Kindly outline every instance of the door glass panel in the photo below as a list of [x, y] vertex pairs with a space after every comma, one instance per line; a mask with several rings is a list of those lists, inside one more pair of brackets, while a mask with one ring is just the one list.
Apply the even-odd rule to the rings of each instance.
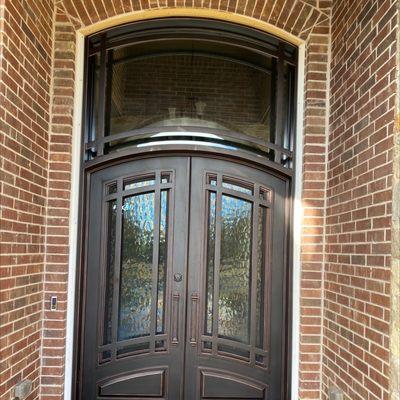
[[126, 198], [123, 203], [123, 215], [122, 256], [120, 287], [120, 299], [118, 333], [118, 341], [150, 334], [152, 285], [152, 270], [154, 227], [155, 193], [151, 192]]
[[103, 344], [107, 344], [111, 343], [112, 321], [113, 290], [114, 287], [113, 282], [115, 267], [115, 253], [116, 231], [116, 218], [117, 212], [116, 199], [107, 203], [107, 212], [108, 216], [107, 227], [107, 262], [105, 282], [106, 293], [105, 294], [104, 316], [103, 337]]
[[165, 173], [161, 173], [161, 183], [163, 184], [170, 183], [171, 181], [171, 172], [163, 172]]
[[206, 303], [205, 328], [206, 334], [212, 335], [213, 325], [212, 326], [213, 316], [213, 302], [214, 280], [215, 247], [215, 238], [216, 216], [216, 192], [209, 192], [209, 198], [208, 202], [209, 206], [208, 217], [208, 232], [207, 255], [207, 268], [206, 299]]
[[155, 183], [155, 178], [154, 174], [150, 175], [140, 177], [130, 178], [124, 181], [124, 190], [128, 190], [146, 186], [154, 185]]
[[264, 344], [264, 321], [265, 289], [265, 268], [266, 232], [267, 209], [260, 206], [258, 216], [258, 241], [257, 274], [256, 279], [257, 279], [256, 312], [256, 347], [262, 348]]
[[158, 279], [157, 294], [157, 322], [156, 333], [159, 334], [164, 332], [165, 319], [164, 310], [165, 299], [166, 281], [167, 252], [168, 219], [168, 191], [161, 191], [160, 222], [159, 245]]
[[225, 188], [248, 194], [249, 195], [253, 195], [253, 187], [244, 183], [238, 182], [228, 178], [226, 178], [224, 176], [222, 186]]
[[252, 218], [252, 203], [244, 200], [225, 195], [222, 195], [221, 222], [221, 251], [219, 285], [219, 319], [218, 336], [249, 343], [250, 288], [251, 248], [252, 226], [251, 222]]
[[117, 184], [116, 182], [113, 182], [109, 183], [106, 187], [106, 193], [109, 194], [115, 194], [117, 191]]

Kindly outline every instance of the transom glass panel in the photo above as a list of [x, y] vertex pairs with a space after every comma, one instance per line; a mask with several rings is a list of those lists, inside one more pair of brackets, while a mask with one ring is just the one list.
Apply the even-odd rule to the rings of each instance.
[[161, 144], [181, 142], [212, 143], [232, 149], [241, 148], [259, 153], [270, 160], [292, 169], [293, 151], [293, 141], [296, 51], [294, 47], [271, 37], [269, 42], [251, 38], [247, 41], [239, 40], [222, 40], [220, 33], [212, 30], [201, 33], [189, 29], [185, 33], [173, 35], [167, 31], [155, 37], [151, 32], [132, 40], [116, 35], [111, 44], [106, 44], [107, 38], [100, 33], [89, 40], [89, 99], [86, 146], [88, 160], [130, 146], [147, 146], [153, 143]]
[[218, 46], [212, 43], [190, 40], [161, 43], [157, 46], [153, 45], [152, 50], [142, 45], [138, 45], [114, 50], [112, 54], [112, 85], [110, 135], [136, 129], [176, 126], [201, 127], [235, 131], [269, 141], [273, 111], [272, 102], [272, 93], [273, 78], [276, 74], [276, 64], [272, 57], [246, 57], [247, 52], [239, 48]]

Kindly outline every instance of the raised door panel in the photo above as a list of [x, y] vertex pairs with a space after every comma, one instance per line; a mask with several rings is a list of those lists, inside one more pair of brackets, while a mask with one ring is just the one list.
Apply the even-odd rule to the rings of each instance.
[[123, 375], [118, 377], [99, 382], [98, 387], [98, 392], [101, 397], [129, 397], [134, 399], [144, 397], [161, 398], [165, 397], [166, 389], [165, 385], [167, 369], [162, 370], [136, 371], [135, 373]]
[[226, 399], [227, 397], [231, 399], [265, 399], [266, 384], [247, 379], [245, 381], [242, 376], [230, 373], [226, 371], [218, 370], [201, 370], [201, 397], [205, 399]]

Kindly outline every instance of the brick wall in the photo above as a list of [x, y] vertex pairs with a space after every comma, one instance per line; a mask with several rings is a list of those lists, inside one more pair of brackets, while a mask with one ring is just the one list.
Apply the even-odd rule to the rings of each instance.
[[0, 275], [1, 326], [0, 357], [1, 362], [0, 399], [11, 399], [10, 390], [21, 379], [28, 378], [33, 381], [33, 392], [29, 399], [37, 398], [39, 393], [41, 340], [43, 297], [43, 277], [45, 257], [46, 209], [48, 166], [49, 113], [53, 38], [53, 4], [51, 0], [34, 1], [6, 0], [0, 2], [2, 31], [1, 44], [0, 121], [0, 166], [1, 172], [0, 193], [1, 205], [0, 218], [1, 222]]
[[[50, 85], [50, 69], [46, 78], [46, 109], [45, 140], [34, 137], [46, 150], [43, 159], [46, 179], [43, 183], [40, 234], [41, 248], [34, 251], [32, 257], [38, 261], [38, 273], [40, 284], [37, 289], [39, 299], [36, 316], [37, 340], [31, 339], [24, 343], [28, 345], [36, 344], [37, 352], [29, 355], [35, 359], [35, 391], [30, 398], [38, 398], [39, 366], [41, 360], [41, 399], [61, 399], [63, 391], [68, 257], [68, 231], [72, 120], [75, 48], [74, 43], [74, 30], [117, 14], [138, 10], [157, 9], [166, 4], [122, 0], [116, 1], [63, 0], [56, 3], [54, 34], [52, 30], [52, 5], [41, 1], [32, 3], [41, 10], [46, 8], [48, 31], [41, 30], [42, 36], [48, 40], [47, 53], [49, 58], [44, 65], [50, 68], [53, 53], [53, 86]], [[321, 323], [323, 250], [321, 239], [324, 218], [323, 199], [323, 190], [325, 183], [325, 151], [327, 96], [327, 88], [330, 0], [285, 1], [239, 0], [228, 2], [204, 2], [203, 7], [233, 12], [271, 23], [307, 41], [306, 70], [304, 160], [304, 194], [305, 223], [303, 230], [301, 300], [302, 308], [300, 348], [300, 391], [302, 399], [320, 399]], [[21, 377], [14, 358], [12, 364], [14, 379], [8, 381], [2, 388], [1, 400], [10, 398], [10, 389]], [[59, 307], [57, 312], [49, 312], [49, 295], [58, 295]], [[6, 282], [9, 282], [11, 257], [3, 269]], [[9, 0], [6, 5], [16, 17], [16, 21], [20, 21], [19, 15]], [[9, 339], [9, 357], [17, 351], [12, 340]], [[33, 279], [32, 270], [23, 269], [24, 279]], [[42, 326], [42, 356], [39, 361], [40, 330]], [[21, 145], [23, 141], [19, 134], [19, 125], [14, 133]], [[168, 0], [169, 7], [184, 6], [182, 2], [172, 3]], [[25, 58], [21, 54], [14, 64], [25, 63]], [[11, 190], [18, 190], [18, 182], [12, 181]], [[3, 292], [8, 296], [14, 296], [17, 291]], [[47, 205], [47, 227], [44, 225]], [[12, 310], [15, 303], [7, 303]], [[9, 330], [13, 330], [13, 325], [7, 325]], [[36, 87], [30, 92], [36, 95]], [[34, 203], [39, 203], [36, 197]]]
[[[67, 299], [69, 222], [72, 130], [75, 60], [75, 32], [66, 16], [56, 7], [54, 31], [54, 58], [50, 132], [49, 138], [48, 187], [48, 200], [46, 250], [43, 293], [45, 301], [44, 305], [41, 380], [41, 400], [61, 399], [63, 391], [65, 356], [65, 335]], [[49, 311], [50, 307], [49, 301], [52, 295], [56, 295], [58, 299], [57, 311]]]
[[[1, 364], [0, 400], [9, 400], [11, 387], [23, 377], [33, 378], [35, 390], [29, 399], [39, 398], [39, 381], [42, 400], [61, 399], [63, 394], [68, 258], [68, 236], [75, 45], [75, 30], [107, 18], [127, 12], [178, 6], [211, 8], [244, 15], [273, 24], [306, 41], [306, 54], [303, 180], [303, 204], [300, 343], [300, 399], [325, 399], [328, 388], [332, 383], [344, 389], [348, 399], [384, 400], [388, 398], [388, 361], [389, 291], [392, 149], [395, 90], [395, 64], [396, 4], [394, 0], [337, 0], [334, 4], [330, 37], [330, 0], [232, 0], [228, 1], [194, 0], [186, 4], [184, 0], [119, 0], [59, 0], [55, 5], [49, 0], [0, 0], [0, 16], [4, 31], [0, 42], [3, 55], [0, 66], [1, 126], [0, 135], [2, 177], [0, 189], [2, 210], [1, 239]], [[49, 312], [49, 295], [58, 295], [59, 307], [57, 312]], [[329, 139], [326, 124], [328, 107], [331, 106]], [[329, 70], [329, 53], [330, 39], [332, 43], [332, 64]], [[327, 140], [329, 140], [329, 157], [326, 163]], [[323, 364], [321, 394], [321, 360]], [[322, 327], [325, 335], [322, 348]], [[329, 73], [331, 90], [328, 94]]]
[[331, 105], [329, 143], [326, 232], [327, 232], [325, 278], [323, 386], [324, 398], [328, 387], [333, 384], [344, 389], [347, 400], [388, 400], [390, 297], [392, 170], [393, 144], [397, 75], [396, 77], [397, 2], [393, 0], [385, 1], [364, 0], [357, 2], [342, 0], [334, 3], [332, 25]]

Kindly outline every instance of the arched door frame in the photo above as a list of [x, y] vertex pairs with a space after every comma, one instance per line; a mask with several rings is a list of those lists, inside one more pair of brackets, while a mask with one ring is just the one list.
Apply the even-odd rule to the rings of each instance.
[[84, 87], [85, 39], [90, 34], [123, 24], [157, 18], [180, 17], [207, 18], [244, 25], [261, 30], [267, 34], [271, 34], [298, 46], [297, 86], [296, 113], [296, 137], [295, 160], [296, 167], [294, 181], [293, 235], [292, 248], [293, 255], [292, 278], [292, 326], [291, 399], [298, 400], [299, 376], [300, 281], [301, 264], [300, 259], [300, 247], [302, 208], [301, 196], [302, 188], [303, 131], [305, 50], [305, 42], [297, 37], [268, 23], [237, 14], [206, 9], [184, 8], [152, 10], [125, 14], [104, 20], [76, 31], [75, 83], [74, 94], [74, 108], [72, 152], [71, 191], [69, 232], [69, 255], [67, 303], [66, 347], [65, 360], [64, 399], [72, 399], [74, 391], [72, 387], [74, 370], [74, 341], [76, 314], [76, 301], [78, 253], [80, 192], [82, 143], [82, 135]]

